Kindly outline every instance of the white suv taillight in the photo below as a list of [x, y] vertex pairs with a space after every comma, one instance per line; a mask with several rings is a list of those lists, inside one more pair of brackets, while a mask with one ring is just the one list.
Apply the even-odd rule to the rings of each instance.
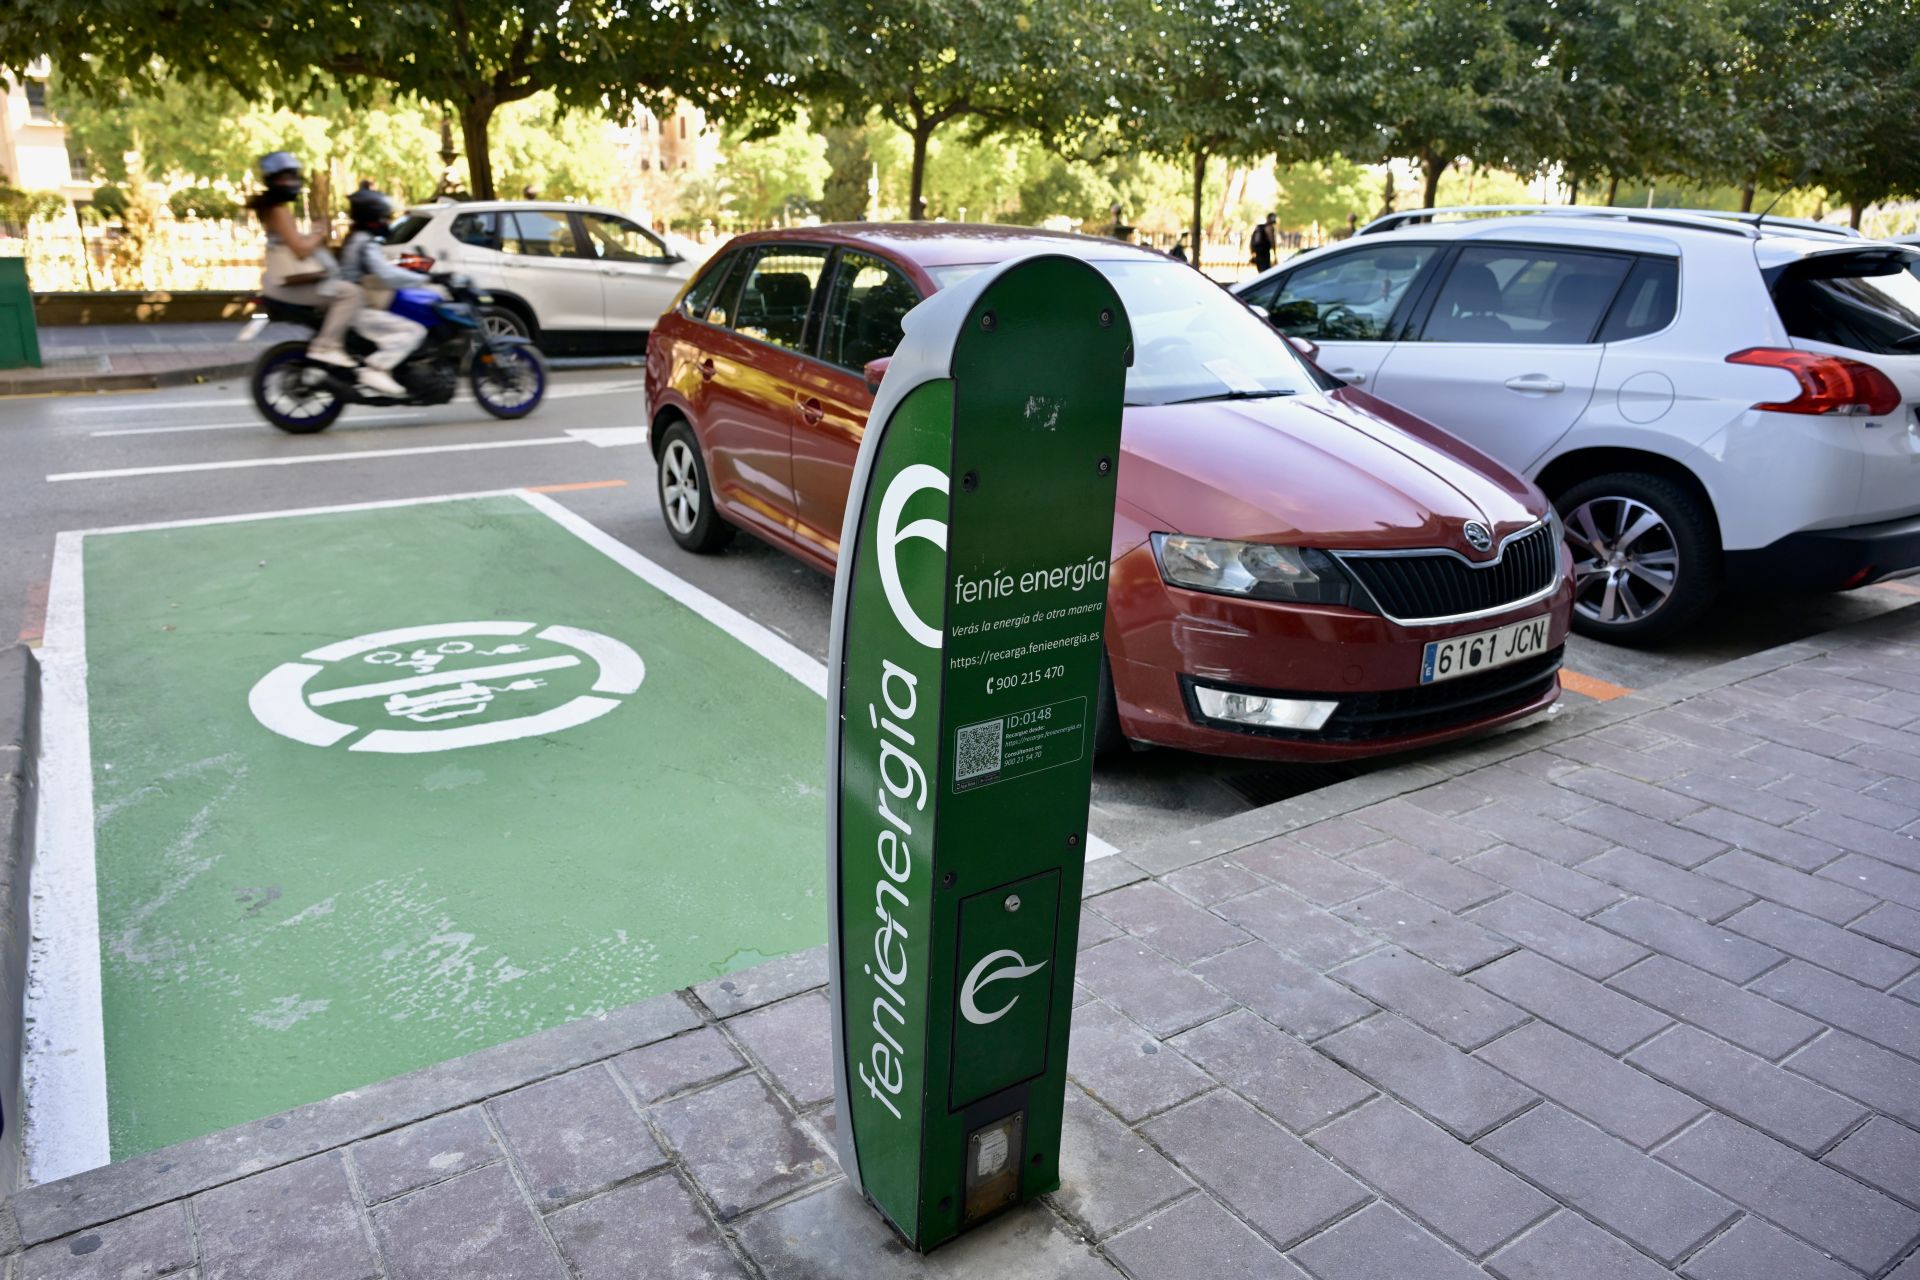
[[1781, 369], [1795, 376], [1802, 392], [1790, 401], [1758, 403], [1751, 407], [1758, 410], [1804, 414], [1881, 415], [1893, 413], [1900, 405], [1900, 393], [1894, 383], [1880, 370], [1861, 362], [1829, 354], [1793, 349], [1753, 347], [1726, 356], [1729, 363]]

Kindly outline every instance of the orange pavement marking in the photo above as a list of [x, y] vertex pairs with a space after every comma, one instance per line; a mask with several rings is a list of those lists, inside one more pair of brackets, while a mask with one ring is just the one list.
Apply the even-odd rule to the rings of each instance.
[[543, 493], [552, 493], [620, 487], [626, 487], [629, 482], [623, 479], [614, 479], [598, 481], [567, 483], [528, 487], [528, 492]]
[[1874, 584], [1881, 589], [1907, 595], [1920, 596], [1920, 587], [1904, 581], [1890, 581]]
[[18, 638], [22, 643], [37, 644], [42, 640], [47, 609], [49, 584], [46, 580], [30, 585], [27, 592], [22, 618], [22, 625]]
[[1606, 701], [1626, 696], [1634, 690], [1573, 671], [1563, 667], [1559, 673], [1563, 687], [1597, 700]]

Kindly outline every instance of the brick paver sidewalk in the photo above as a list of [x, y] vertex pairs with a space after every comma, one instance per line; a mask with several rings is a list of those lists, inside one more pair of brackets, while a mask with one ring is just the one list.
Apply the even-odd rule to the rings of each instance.
[[895, 1277], [1301, 1277], [1329, 1280], [1633, 1280], [1679, 1274], [1699, 1280], [1918, 1278], [1920, 1274], [1920, 621], [1899, 614], [1216, 825], [1090, 868], [1061, 1193], [922, 1259], [906, 1252], [847, 1190], [834, 1165], [823, 957], [811, 953], [12, 1197], [12, 1280], [175, 1274], [228, 1278]]
[[239, 342], [244, 322], [195, 325], [151, 324], [50, 326], [38, 330], [44, 367], [0, 370], [0, 395], [138, 389], [239, 377], [271, 343], [305, 332], [293, 326], [271, 325], [253, 342]]

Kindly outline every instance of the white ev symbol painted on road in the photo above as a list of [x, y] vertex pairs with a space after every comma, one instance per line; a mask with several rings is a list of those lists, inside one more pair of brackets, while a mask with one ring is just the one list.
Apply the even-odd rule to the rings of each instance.
[[[320, 708], [375, 700], [390, 719], [427, 727], [458, 719], [469, 722], [449, 727], [372, 729], [347, 748], [357, 752], [410, 754], [441, 751], [554, 733], [594, 720], [621, 705], [619, 695], [635, 693], [646, 675], [645, 663], [631, 647], [606, 635], [563, 625], [549, 625], [531, 636], [563, 650], [545, 657], [486, 662], [531, 652], [533, 646], [518, 642], [479, 647], [473, 639], [526, 637], [539, 624], [513, 621], [475, 621], [404, 628], [363, 635], [305, 652], [302, 661], [283, 663], [254, 684], [248, 699], [253, 714], [269, 730], [299, 742], [327, 748], [360, 731], [361, 726], [329, 718]], [[580, 668], [590, 661], [596, 674], [590, 690], [531, 713], [489, 719], [497, 696], [547, 689], [543, 674]], [[405, 668], [417, 675], [310, 690], [315, 677], [354, 657], [376, 668]]]
[[[1000, 1009], [983, 1013], [975, 1002], [980, 989], [996, 981], [1021, 978], [1037, 972], [1046, 966], [1047, 960], [1028, 966], [1017, 951], [1005, 949], [992, 952], [981, 959], [968, 974], [963, 984], [960, 1001], [962, 1014], [970, 1022], [981, 1025], [989, 1024], [999, 1019], [1017, 1003], [1018, 995], [1013, 996]], [[993, 968], [997, 961], [1011, 961], [1003, 967]]]

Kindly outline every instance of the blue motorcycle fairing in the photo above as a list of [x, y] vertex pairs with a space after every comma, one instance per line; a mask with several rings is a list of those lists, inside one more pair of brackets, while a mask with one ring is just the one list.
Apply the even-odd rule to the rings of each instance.
[[471, 308], [464, 303], [452, 302], [440, 302], [435, 305], [435, 313], [439, 318], [462, 327], [477, 328], [478, 322]]
[[439, 317], [439, 309], [443, 298], [437, 290], [421, 287], [410, 287], [397, 290], [388, 309], [394, 314], [431, 328]]

